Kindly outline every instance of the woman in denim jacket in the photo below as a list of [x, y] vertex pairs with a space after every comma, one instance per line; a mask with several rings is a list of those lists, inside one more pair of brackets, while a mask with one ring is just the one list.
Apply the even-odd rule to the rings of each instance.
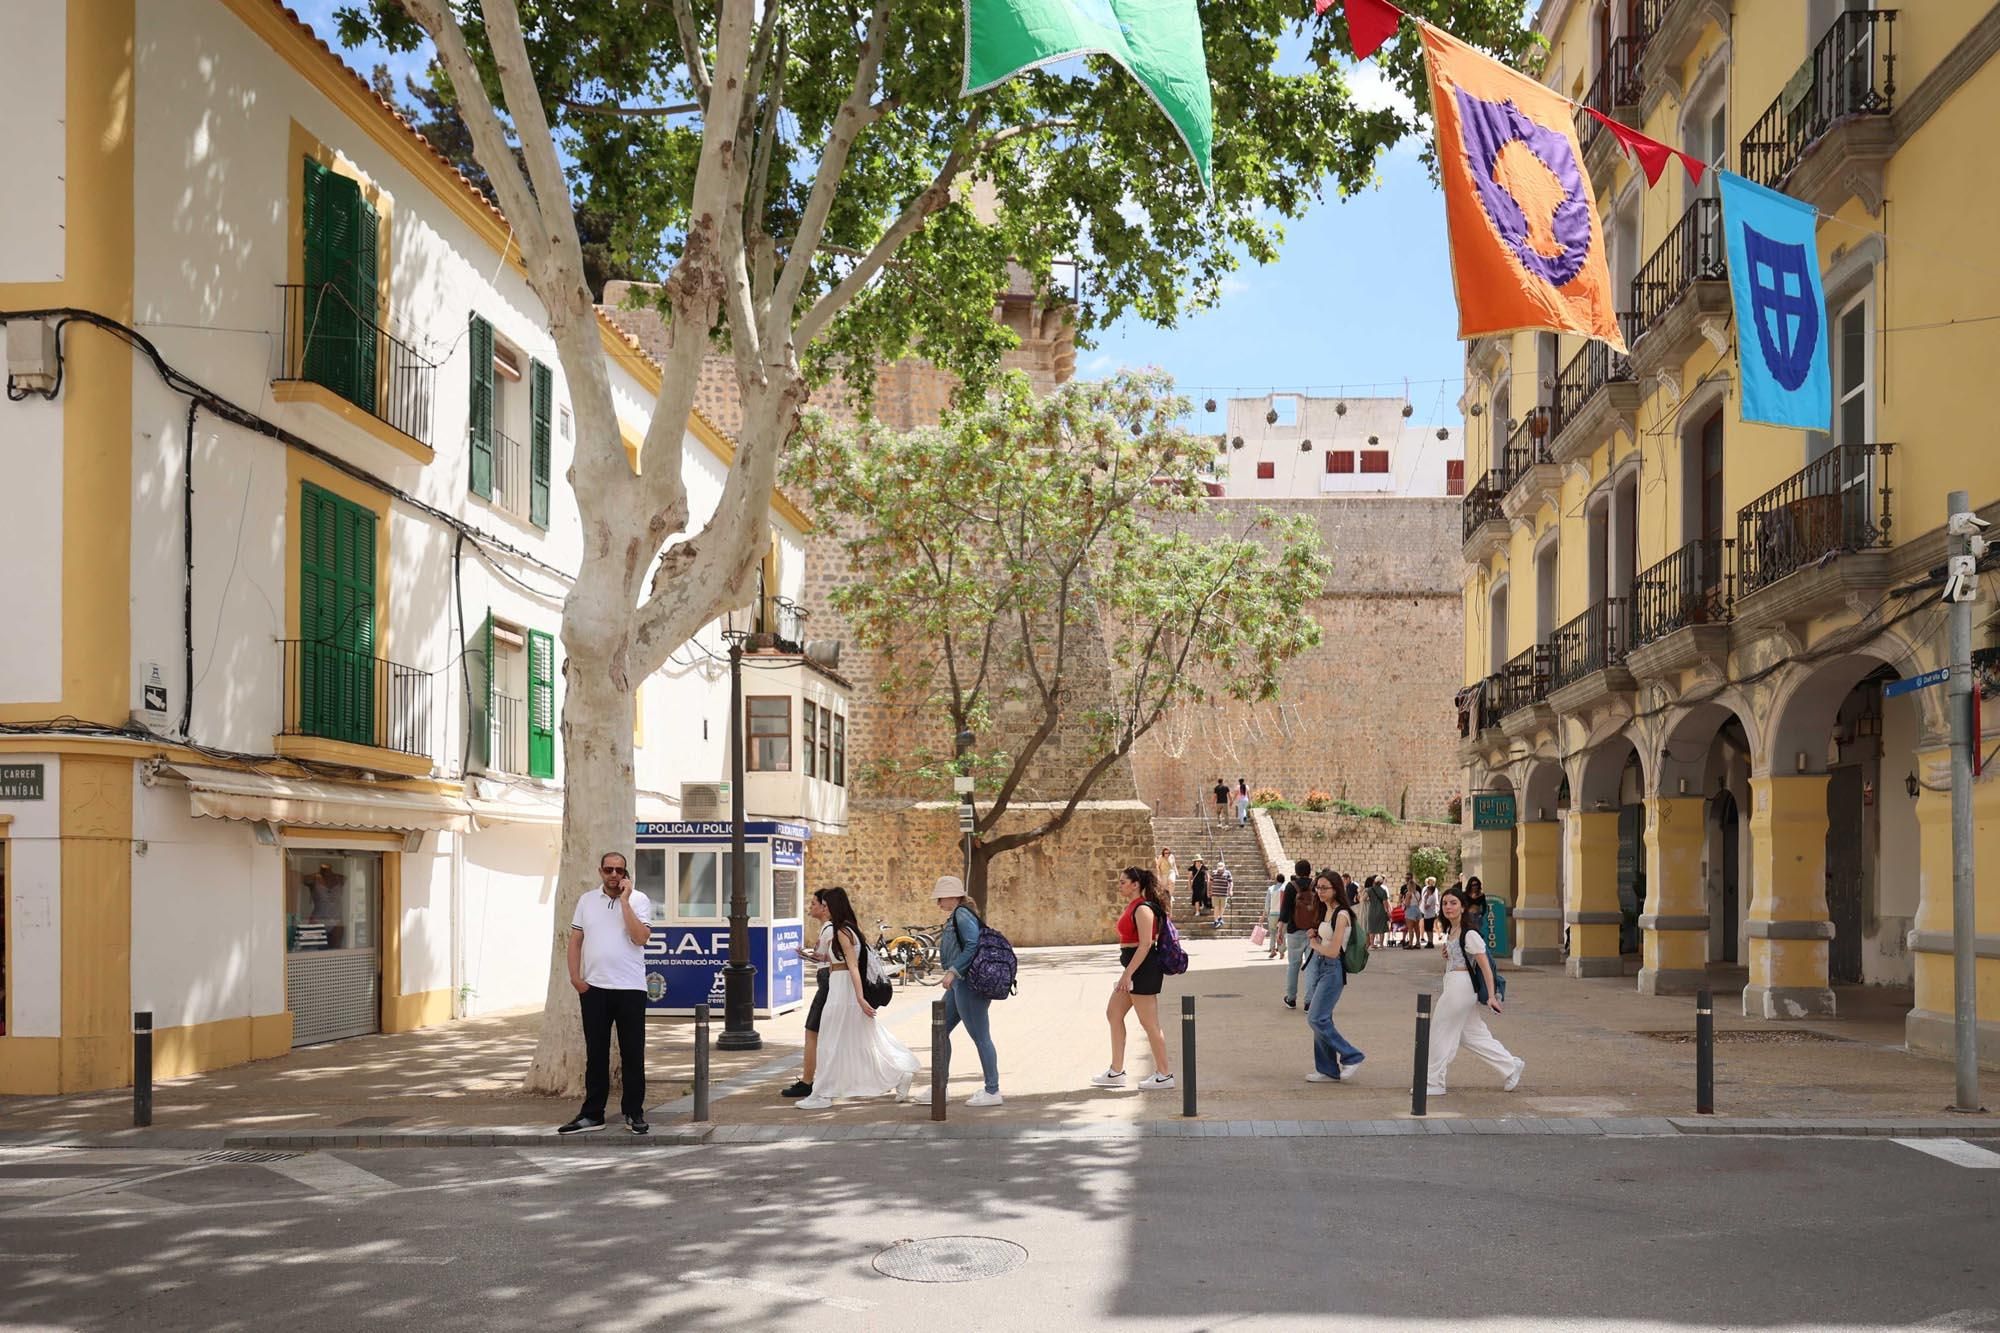
[[981, 931], [980, 919], [972, 909], [961, 879], [947, 874], [937, 879], [933, 896], [949, 915], [939, 938], [939, 952], [946, 971], [941, 980], [944, 996], [947, 1035], [962, 1022], [978, 1053], [984, 1080], [982, 1089], [968, 1098], [966, 1105], [973, 1107], [1001, 1106], [997, 1054], [990, 1035], [989, 1016], [990, 1001], [962, 979], [964, 970], [972, 959]]

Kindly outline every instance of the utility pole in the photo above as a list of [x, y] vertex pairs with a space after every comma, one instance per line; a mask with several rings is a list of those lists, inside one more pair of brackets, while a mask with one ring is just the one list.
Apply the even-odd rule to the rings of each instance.
[[1952, 491], [1948, 498], [1948, 575], [1945, 597], [1948, 608], [1948, 628], [1951, 792], [1954, 1042], [1957, 1093], [1952, 1110], [1967, 1113], [1980, 1111], [1978, 1083], [1973, 822], [1973, 749], [1981, 740], [1973, 734], [1971, 657], [1972, 605], [1978, 591], [1978, 562], [1988, 543], [1978, 533], [1985, 523], [1972, 512], [1967, 491]]
[[762, 1048], [761, 1037], [755, 1029], [753, 983], [755, 969], [750, 959], [748, 866], [745, 842], [745, 712], [742, 688], [743, 633], [728, 631], [731, 684], [730, 760], [731, 764], [731, 808], [730, 891], [726, 914], [729, 931], [729, 957], [724, 969], [724, 1028], [717, 1041], [719, 1050], [754, 1050]]

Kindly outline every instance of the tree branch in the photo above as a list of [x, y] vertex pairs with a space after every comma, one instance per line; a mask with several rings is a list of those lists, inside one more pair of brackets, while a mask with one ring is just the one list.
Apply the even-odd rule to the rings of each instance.
[[567, 110], [585, 114], [627, 118], [655, 118], [693, 113], [702, 110], [702, 103], [686, 103], [646, 106], [625, 106], [614, 103], [587, 102], [571, 98], [562, 98], [557, 103]]
[[692, 10], [690, 0], [673, 0], [672, 12], [683, 55], [699, 108], [705, 111], [711, 98], [711, 81], [701, 48], [699, 32]]
[[[789, 30], [781, 26], [778, 31], [776, 55], [767, 91], [763, 119], [751, 172], [751, 192], [745, 215], [747, 233], [751, 250], [752, 304], [761, 314], [766, 312], [775, 279], [775, 248], [766, 226], [770, 175], [775, 157], [789, 53]], [[770, 11], [775, 13], [778, 5], [772, 0]]]

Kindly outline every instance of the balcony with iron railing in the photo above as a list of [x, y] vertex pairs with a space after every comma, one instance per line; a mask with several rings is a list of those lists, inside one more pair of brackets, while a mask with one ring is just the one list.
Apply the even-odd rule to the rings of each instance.
[[[1585, 96], [1583, 105], [1617, 121], [1632, 123], [1638, 119], [1636, 113], [1644, 87], [1640, 62], [1647, 42], [1644, 34], [1632, 34], [1614, 38]], [[1609, 166], [1621, 153], [1613, 136], [1593, 116], [1578, 117], [1578, 134], [1587, 169], [1595, 186], [1603, 188]]]
[[1690, 542], [1640, 574], [1634, 585], [1631, 646], [1635, 653], [1684, 629], [1725, 624], [1729, 617], [1730, 598], [1723, 539], [1711, 537]]
[[1552, 500], [1560, 491], [1562, 471], [1550, 453], [1550, 445], [1560, 427], [1559, 409], [1552, 403], [1531, 408], [1511, 433], [1505, 453], [1505, 475], [1507, 486], [1503, 508], [1508, 519], [1520, 519], [1531, 515], [1546, 501]]
[[[1869, 9], [1840, 12], [1778, 96], [1744, 136], [1740, 149], [1740, 171], [1749, 178], [1830, 211], [1858, 188], [1853, 179], [1874, 174], [1872, 212], [1879, 206], [1880, 170], [1895, 144], [1888, 118], [1894, 98], [1896, 10]], [[1800, 171], [1811, 157], [1823, 159], [1810, 173]]]
[[411, 346], [378, 326], [371, 311], [357, 310], [334, 283], [316, 287], [281, 285], [281, 318], [280, 363], [274, 384], [318, 386], [332, 395], [328, 405], [339, 411], [344, 404], [389, 427], [427, 451], [430, 445], [436, 366]]
[[492, 433], [493, 468], [492, 503], [524, 522], [529, 521], [531, 516], [529, 451], [526, 445], [495, 429]]
[[[289, 756], [347, 763], [399, 773], [427, 774], [432, 764], [432, 673], [316, 640], [281, 640], [282, 707], [277, 750]], [[324, 742], [353, 750], [328, 749], [313, 742]]]
[[[1551, 669], [1550, 690], [1551, 696], [1600, 674], [1623, 666], [1630, 646], [1631, 602], [1623, 596], [1603, 598], [1550, 635]], [[1605, 681], [1605, 693], [1614, 687], [1614, 682]], [[1583, 701], [1560, 701], [1580, 707]]]
[[1550, 665], [1549, 644], [1536, 644], [1511, 659], [1493, 677], [1495, 699], [1492, 710], [1493, 721], [1502, 724], [1510, 717], [1518, 718], [1526, 711], [1545, 703], [1550, 689]]
[[1466, 493], [1461, 505], [1463, 558], [1472, 564], [1484, 560], [1504, 543], [1508, 530], [1504, 509], [1507, 481], [1504, 472], [1492, 470], [1484, 474]]
[[[1831, 589], [1799, 589], [1798, 596], [1817, 596], [1821, 591], [1842, 592], [1852, 583], [1836, 572], [1841, 556], [1886, 550], [1890, 544], [1892, 491], [1887, 478], [1887, 463], [1896, 446], [1891, 443], [1836, 446], [1738, 512], [1736, 609], [1743, 616], [1751, 600], [1796, 572], [1816, 570], [1837, 580]], [[1870, 570], [1870, 579], [1883, 572]]]
[[1704, 335], [1704, 324], [1713, 321], [1718, 337], [1724, 332], [1729, 309], [1725, 242], [1719, 200], [1705, 197], [1695, 199], [1632, 280], [1630, 342], [1633, 373], [1641, 379], [1682, 359]]
[[492, 709], [488, 720], [489, 732], [487, 739], [486, 764], [489, 769], [510, 774], [525, 775], [529, 772], [527, 705], [524, 699], [496, 692], [491, 697]]
[[[1638, 408], [1639, 394], [1628, 357], [1600, 341], [1590, 340], [1571, 358], [1557, 376], [1554, 392], [1554, 419], [1547, 446], [1550, 461], [1561, 464], [1587, 457], [1621, 417], [1629, 423]], [[1629, 344], [1634, 336], [1632, 315], [1623, 312], [1618, 317]]]

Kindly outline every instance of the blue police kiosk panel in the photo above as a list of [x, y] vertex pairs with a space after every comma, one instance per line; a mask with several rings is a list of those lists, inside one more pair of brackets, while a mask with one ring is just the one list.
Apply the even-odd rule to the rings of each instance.
[[[637, 822], [635, 833], [635, 879], [654, 904], [654, 920], [645, 954], [649, 1012], [687, 1015], [704, 1002], [719, 1016], [724, 998], [724, 971], [729, 951], [728, 907], [731, 888], [730, 824], [726, 821]], [[758, 1017], [770, 1017], [797, 1007], [804, 999], [804, 966], [796, 951], [803, 945], [804, 850], [811, 831], [805, 824], [751, 820], [744, 825], [750, 899], [749, 948], [753, 968], [753, 1006]]]

